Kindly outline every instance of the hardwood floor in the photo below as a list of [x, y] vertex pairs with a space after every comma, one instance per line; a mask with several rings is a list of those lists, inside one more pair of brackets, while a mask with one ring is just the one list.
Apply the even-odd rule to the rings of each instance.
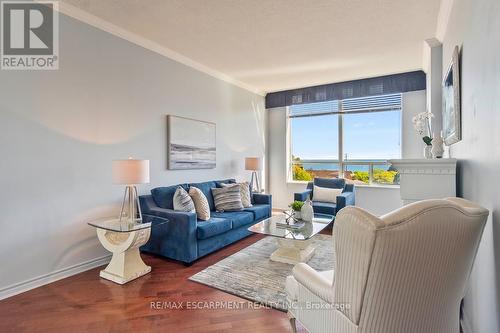
[[[261, 235], [253, 235], [199, 260], [189, 267], [177, 262], [158, 257], [143, 254], [144, 261], [153, 268], [151, 273], [125, 285], [121, 286], [109, 281], [99, 278], [100, 267], [50, 284], [4, 300], [0, 302], [0, 332], [194, 332], [291, 332], [287, 314], [278, 310], [261, 308], [219, 309], [187, 309], [189, 302], [247, 302], [240, 298], [212, 288], [187, 280], [190, 276], [263, 238]], [[156, 309], [151, 306], [151, 302], [168, 302], [160, 304], [160, 309]], [[173, 309], [174, 305], [183, 305], [183, 309]], [[306, 332], [298, 323], [298, 332]], [[321, 233], [332, 233], [330, 228]], [[169, 305], [170, 309], [164, 306]]]

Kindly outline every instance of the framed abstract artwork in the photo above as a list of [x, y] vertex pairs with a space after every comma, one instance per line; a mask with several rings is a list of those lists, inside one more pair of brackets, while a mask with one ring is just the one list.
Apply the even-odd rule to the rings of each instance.
[[461, 140], [461, 126], [460, 75], [459, 48], [457, 45], [453, 52], [452, 61], [447, 71], [443, 81], [443, 90], [442, 94], [443, 104], [442, 114], [443, 122], [443, 138], [446, 145], [451, 145]]
[[172, 115], [167, 115], [167, 160], [168, 169], [172, 170], [193, 169], [211, 169], [216, 167], [216, 124], [214, 123], [196, 120]]

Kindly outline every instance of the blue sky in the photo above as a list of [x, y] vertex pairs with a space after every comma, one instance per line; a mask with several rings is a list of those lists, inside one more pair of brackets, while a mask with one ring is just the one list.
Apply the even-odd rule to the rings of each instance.
[[[401, 149], [401, 120], [399, 111], [379, 112], [355, 114], [347, 114], [343, 116], [344, 140], [344, 154], [348, 153], [348, 159], [382, 159], [399, 158]], [[327, 116], [319, 116], [296, 118], [291, 118], [292, 133], [292, 154], [303, 159], [338, 159], [338, 124], [337, 115], [329, 115]]]

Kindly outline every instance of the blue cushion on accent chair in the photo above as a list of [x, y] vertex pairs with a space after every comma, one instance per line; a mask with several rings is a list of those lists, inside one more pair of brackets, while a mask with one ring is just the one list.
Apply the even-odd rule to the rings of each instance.
[[252, 212], [254, 214], [254, 218], [256, 221], [265, 218], [269, 217], [269, 212], [270, 206], [266, 204], [254, 204], [252, 207], [244, 208], [244, 211]]
[[[304, 201], [309, 197], [312, 201], [313, 209], [315, 213], [334, 215], [343, 208], [350, 205], [355, 206], [355, 199], [354, 184], [345, 184], [345, 179], [335, 178], [314, 178], [314, 182], [309, 182], [305, 191], [294, 194], [294, 200]], [[318, 202], [314, 201], [314, 190], [313, 192], [314, 185], [321, 187], [343, 189], [342, 193], [336, 198], [336, 204], [325, 202]]]
[[212, 217], [206, 221], [198, 221], [197, 226], [197, 239], [206, 239], [216, 235], [218, 235], [228, 231], [232, 229], [232, 223], [230, 219], [220, 218], [216, 217]]
[[240, 211], [236, 211], [238, 212], [215, 212], [211, 213], [212, 216], [226, 219], [231, 220], [233, 229], [236, 228], [246, 225], [250, 224], [250, 223], [254, 222], [254, 215], [250, 212]]
[[215, 211], [215, 205], [211, 189], [216, 187], [216, 182], [214, 181], [208, 181], [210, 182], [194, 183], [190, 183], [189, 186], [193, 186], [201, 190], [206, 197], [211, 211]]
[[[309, 183], [307, 187], [309, 189], [313, 189], [313, 184], [320, 187], [331, 188], [340, 189], [345, 187], [345, 179], [337, 178], [314, 178], [313, 183]], [[314, 198], [314, 194], [313, 192], [313, 196], [312, 200]]]
[[330, 215], [335, 215], [336, 213], [336, 204], [332, 203], [326, 202], [313, 201], [312, 205], [315, 213], [325, 214]]
[[165, 209], [173, 209], [173, 197], [178, 186], [182, 186], [186, 191], [188, 188], [187, 184], [180, 184], [178, 185], [165, 187], [161, 187], [155, 188], [151, 191], [151, 193], [156, 204], [158, 206]]

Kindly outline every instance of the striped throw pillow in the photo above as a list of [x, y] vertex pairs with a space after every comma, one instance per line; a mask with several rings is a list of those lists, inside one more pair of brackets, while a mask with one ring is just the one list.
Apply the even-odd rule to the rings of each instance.
[[220, 188], [213, 188], [211, 189], [214, 199], [216, 210], [220, 212], [229, 211], [240, 211], [244, 209], [241, 198], [240, 190], [240, 186], [237, 184], [233, 184], [233, 185]]
[[194, 203], [195, 208], [198, 219], [202, 220], [206, 220], [205, 221], [210, 219], [210, 209], [208, 201], [206, 197], [201, 190], [193, 186], [192, 185], [189, 189], [189, 194], [191, 197]]
[[[251, 198], [251, 194], [249, 184], [248, 182], [243, 182], [241, 183], [237, 183], [236, 185], [239, 185], [241, 200], [244, 208], [252, 207]], [[222, 187], [234, 186], [235, 184], [230, 184], [224, 183], [223, 182]]]
[[191, 212], [195, 212], [195, 206], [193, 201], [187, 192], [180, 185], [176, 190], [173, 197], [173, 206], [174, 210], [178, 211]]

